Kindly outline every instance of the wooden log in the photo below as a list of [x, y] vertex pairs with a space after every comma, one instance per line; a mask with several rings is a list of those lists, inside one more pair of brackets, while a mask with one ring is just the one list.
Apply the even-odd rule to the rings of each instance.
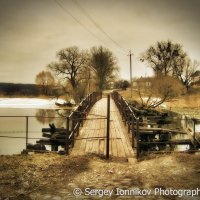
[[45, 131], [42, 135], [42, 137], [51, 138], [51, 134], [49, 133], [45, 133]]
[[64, 128], [57, 128], [54, 130], [50, 128], [42, 128], [42, 132], [47, 133], [51, 132], [55, 132], [66, 131]]
[[161, 132], [163, 133], [164, 132], [176, 133], [187, 134], [187, 132], [185, 131], [173, 129], [158, 128], [150, 128], [140, 127], [139, 130], [141, 132], [146, 131]]
[[35, 142], [38, 143], [48, 145], [56, 144], [59, 145], [65, 145], [66, 143], [66, 139], [42, 139]]
[[182, 145], [191, 145], [192, 144], [191, 140], [187, 139], [183, 140], [178, 140], [164, 141], [159, 141], [145, 142], [140, 142], [140, 145], [150, 145], [163, 144], [167, 144]]
[[174, 153], [172, 154], [186, 153], [193, 153], [200, 152], [200, 150], [186, 150], [184, 151], [148, 151], [145, 153], [158, 154], [167, 154]]

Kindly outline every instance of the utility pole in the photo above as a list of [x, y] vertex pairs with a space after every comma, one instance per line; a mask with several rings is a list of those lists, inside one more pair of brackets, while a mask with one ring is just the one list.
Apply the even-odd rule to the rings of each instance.
[[133, 95], [133, 91], [132, 78], [132, 58], [133, 52], [132, 54], [130, 49], [128, 56], [130, 57], [130, 78], [131, 92], [131, 99]]

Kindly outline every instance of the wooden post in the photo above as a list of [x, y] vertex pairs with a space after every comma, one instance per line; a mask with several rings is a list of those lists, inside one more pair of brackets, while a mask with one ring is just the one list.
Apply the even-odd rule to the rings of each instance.
[[107, 133], [106, 148], [106, 158], [109, 159], [109, 145], [110, 141], [109, 143], [110, 137], [110, 95], [108, 95], [107, 104]]
[[66, 153], [68, 156], [69, 152], [69, 115], [66, 120], [66, 145], [65, 150], [66, 148]]
[[137, 118], [136, 121], [136, 127], [137, 125], [136, 131], [136, 135], [137, 149], [137, 153], [136, 151], [137, 155], [137, 159], [139, 159], [140, 153], [140, 149], [139, 138], [140, 140], [139, 135], [139, 118]]
[[26, 149], [27, 151], [28, 141], [28, 116], [26, 116]]

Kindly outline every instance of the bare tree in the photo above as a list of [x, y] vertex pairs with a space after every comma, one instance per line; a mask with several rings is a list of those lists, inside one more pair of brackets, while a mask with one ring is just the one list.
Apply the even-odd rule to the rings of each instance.
[[187, 56], [187, 55], [183, 50], [181, 45], [176, 43], [175, 44], [170, 41], [160, 41], [162, 42], [157, 42], [156, 45], [152, 46], [149, 47], [141, 56], [141, 61], [145, 61], [153, 69], [156, 75], [161, 75], [159, 74], [168, 75], [172, 75], [173, 71], [173, 68], [181, 62], [184, 63]]
[[85, 93], [89, 93], [93, 92], [97, 90], [97, 75], [96, 71], [92, 68], [91, 67], [87, 67], [84, 72], [85, 73], [80, 76], [82, 76], [81, 79], [81, 86], [85, 88], [84, 89]]
[[130, 83], [126, 80], [117, 80], [119, 81], [115, 81], [114, 86], [116, 89], [120, 89], [125, 90], [130, 86]]
[[197, 69], [197, 68], [199, 65], [199, 64], [196, 60], [192, 61], [188, 58], [183, 61], [184, 60], [179, 60], [175, 61], [180, 63], [176, 65], [175, 66], [173, 72], [173, 73], [175, 76], [176, 77], [181, 81], [186, 88], [188, 90], [191, 84], [192, 79], [192, 75], [194, 74]]
[[117, 65], [116, 64], [116, 58], [114, 57], [112, 52], [108, 49], [101, 46], [97, 47], [93, 47], [91, 50], [91, 66], [95, 69], [97, 76], [99, 89], [101, 90], [105, 89], [109, 82], [114, 80], [116, 74], [115, 74], [118, 69]]
[[54, 121], [55, 120], [54, 116], [55, 118], [55, 110], [50, 110], [38, 109], [36, 112], [35, 116], [36, 116], [37, 121], [43, 124], [48, 123], [50, 123]]
[[52, 72], [47, 71], [43, 71], [38, 74], [37, 75], [35, 79], [36, 84], [41, 88], [43, 94], [48, 95], [50, 90], [55, 84], [55, 80], [52, 74], [50, 73]]
[[84, 73], [84, 69], [87, 67], [88, 59], [88, 54], [84, 51], [80, 51], [78, 47], [74, 46], [72, 47], [67, 48], [60, 50], [57, 54], [57, 56], [59, 60], [58, 62], [53, 62], [47, 66], [50, 69], [55, 72], [55, 74], [60, 78], [69, 81], [74, 91], [77, 88], [78, 84], [82, 77], [82, 76], [80, 75]]
[[141, 55], [141, 61], [145, 61], [154, 70], [155, 75], [158, 75], [173, 76], [180, 80], [187, 90], [190, 86], [191, 82], [191, 77], [195, 70], [198, 65], [196, 61], [192, 62], [190, 58], [188, 57], [186, 52], [184, 52], [181, 45], [176, 43], [172, 43], [171, 41], [160, 41], [162, 42], [157, 42], [157, 44], [153, 46], [150, 46], [148, 50]]
[[137, 82], [137, 90], [139, 97], [141, 106], [147, 108], [155, 108], [162, 104], [163, 103], [169, 101], [178, 96], [183, 92], [183, 87], [182, 83], [178, 80], [172, 77], [168, 76], [158, 76], [150, 79], [152, 80], [147, 82], [151, 84], [146, 84], [145, 79], [141, 81], [139, 79]]

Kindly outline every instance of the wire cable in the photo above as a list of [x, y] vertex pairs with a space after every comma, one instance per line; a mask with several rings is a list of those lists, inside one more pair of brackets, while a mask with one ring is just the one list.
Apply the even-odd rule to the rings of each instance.
[[127, 51], [117, 42], [113, 39], [112, 38], [108, 33], [104, 31], [100, 25], [96, 23], [96, 21], [90, 16], [92, 15], [89, 15], [86, 11], [76, 0], [72, 0], [76, 5], [84, 14], [100, 31], [105, 35], [106, 35], [106, 37], [110, 39], [118, 48], [121, 48], [119, 49], [126, 53]]
[[61, 3], [56, 0], [53, 1], [63, 10], [63, 11], [69, 15], [80, 25], [88, 32], [94, 37], [98, 40], [105, 45], [106, 45], [105, 42], [104, 42], [91, 31], [89, 31], [91, 30], [87, 27], [82, 23], [73, 15], [71, 14], [73, 13], [69, 12], [69, 10], [64, 7], [63, 6]]

